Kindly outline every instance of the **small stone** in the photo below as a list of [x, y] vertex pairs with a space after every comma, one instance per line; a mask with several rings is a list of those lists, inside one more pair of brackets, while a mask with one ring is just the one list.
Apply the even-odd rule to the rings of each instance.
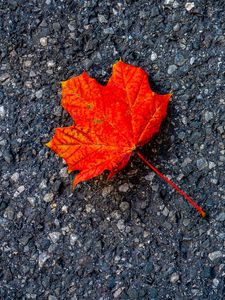
[[24, 214], [20, 211], [19, 211], [16, 216], [17, 216], [17, 219], [20, 219], [23, 215]]
[[114, 34], [114, 31], [112, 27], [107, 28], [103, 29], [103, 32], [106, 34]]
[[107, 23], [108, 22], [104, 15], [98, 14], [98, 19], [100, 23]]
[[9, 206], [5, 209], [4, 214], [5, 215], [3, 215], [5, 219], [13, 220], [14, 218], [14, 213], [13, 209]]
[[63, 167], [60, 171], [59, 174], [61, 178], [67, 178], [69, 176], [68, 173], [67, 167]]
[[154, 271], [154, 266], [152, 262], [150, 261], [148, 262], [146, 262], [145, 265], [144, 269], [146, 273], [150, 273]]
[[64, 205], [63, 205], [61, 209], [63, 213], [68, 213], [68, 206]]
[[23, 62], [23, 66], [26, 68], [28, 68], [32, 65], [32, 61], [28, 60], [27, 60]]
[[184, 131], [178, 133], [178, 135], [179, 139], [184, 140], [186, 136], [186, 132], [182, 132]]
[[102, 195], [104, 198], [108, 195], [113, 191], [113, 186], [108, 186], [104, 187], [102, 191]]
[[48, 259], [50, 258], [49, 254], [46, 252], [42, 252], [39, 254], [38, 261], [39, 267], [42, 268], [44, 264], [47, 260]]
[[222, 257], [223, 255], [221, 251], [216, 251], [209, 253], [208, 256], [211, 261], [213, 261], [217, 259], [218, 258]]
[[48, 298], [48, 300], [57, 300], [57, 298], [55, 296], [51, 295], [49, 295]]
[[180, 29], [180, 25], [178, 23], [173, 27], [173, 31], [178, 32]]
[[130, 204], [128, 202], [124, 201], [120, 203], [120, 209], [123, 211], [125, 211], [129, 209], [130, 208]]
[[86, 69], [89, 69], [93, 63], [94, 62], [90, 59], [87, 58], [83, 60], [83, 64]]
[[169, 211], [167, 207], [165, 207], [162, 212], [162, 213], [166, 218], [168, 216], [170, 211]]
[[45, 19], [43, 19], [39, 25], [41, 27], [47, 27], [48, 25]]
[[167, 73], [170, 75], [176, 71], [177, 70], [177, 66], [175, 65], [170, 65], [168, 68]]
[[14, 197], [18, 197], [25, 189], [25, 187], [23, 186], [19, 186], [15, 193], [14, 192]]
[[183, 224], [185, 227], [189, 225], [190, 224], [190, 220], [188, 219], [184, 219], [183, 222]]
[[118, 298], [122, 292], [124, 288], [125, 287], [121, 287], [117, 289], [113, 294], [114, 298]]
[[201, 158], [197, 160], [197, 168], [200, 170], [202, 170], [208, 167], [208, 164], [206, 159], [205, 158]]
[[61, 233], [59, 232], [53, 232], [49, 233], [49, 236], [52, 242], [55, 243], [59, 240]]
[[42, 97], [43, 93], [43, 91], [42, 90], [38, 90], [35, 94], [36, 98], [40, 99]]
[[148, 231], [144, 231], [143, 233], [143, 237], [146, 238], [150, 235], [150, 232]]
[[223, 162], [225, 161], [225, 156], [219, 156], [219, 160]]
[[43, 47], [47, 46], [48, 42], [48, 41], [47, 37], [44, 37], [40, 38], [40, 43]]
[[151, 60], [154, 61], [157, 59], [157, 54], [154, 52], [152, 52], [151, 56]]
[[78, 236], [76, 234], [72, 233], [70, 236], [70, 243], [73, 247], [78, 239]]
[[[0, 226], [4, 226], [2, 227], [7, 226], [8, 222], [9, 221], [5, 218], [1, 217], [0, 218]], [[4, 212], [4, 217], [5, 217], [5, 213]]]
[[5, 116], [5, 111], [4, 106], [0, 106], [0, 118], [4, 118]]
[[191, 11], [194, 7], [195, 6], [194, 2], [188, 2], [185, 4], [185, 8], [187, 11]]
[[210, 179], [210, 182], [216, 185], [217, 185], [218, 181], [218, 179], [217, 178], [214, 178]]
[[139, 16], [142, 20], [143, 19], [146, 17], [146, 12], [142, 10], [139, 12]]
[[76, 28], [75, 27], [73, 24], [68, 24], [68, 27], [70, 31], [75, 31]]
[[174, 0], [165, 0], [164, 3], [164, 5], [169, 5], [173, 4]]
[[178, 8], [179, 7], [179, 3], [175, 0], [173, 3], [173, 8]]
[[157, 192], [159, 188], [159, 185], [157, 184], [153, 185], [151, 187], [153, 191]]
[[60, 106], [55, 106], [53, 110], [53, 114], [56, 116], [60, 117], [62, 113], [62, 107]]
[[64, 226], [66, 227], [62, 227], [61, 230], [63, 235], [65, 235], [70, 232], [70, 227], [68, 226]]
[[206, 122], [208, 122], [213, 119], [213, 113], [209, 111], [206, 111], [204, 115], [204, 118]]
[[216, 164], [213, 162], [209, 161], [209, 169], [212, 169], [216, 167]]
[[175, 57], [175, 64], [179, 66], [181, 66], [185, 63], [186, 59], [184, 57], [181, 53], [177, 53]]
[[35, 77], [36, 75], [36, 74], [32, 69], [29, 74], [30, 77]]
[[153, 172], [149, 174], [144, 177], [146, 179], [144, 180], [151, 181], [152, 182], [155, 176], [155, 172], [154, 174]]
[[2, 140], [0, 136], [0, 146], [5, 146], [7, 143], [7, 141], [3, 139]]
[[93, 205], [89, 204], [88, 203], [85, 207], [86, 212], [89, 213], [93, 210]]
[[153, 6], [151, 10], [151, 17], [155, 17], [159, 15], [159, 8], [157, 6]]
[[27, 199], [33, 208], [35, 205], [35, 198], [33, 197], [28, 197]]
[[33, 294], [28, 294], [27, 292], [26, 297], [29, 299], [35, 299], [33, 300], [37, 299], [37, 295], [32, 293]]
[[168, 222], [164, 222], [163, 225], [167, 230], [171, 230], [172, 226], [172, 224]]
[[173, 273], [170, 278], [170, 282], [174, 284], [178, 282], [180, 277], [179, 278], [179, 274], [177, 273]]
[[126, 183], [123, 184], [119, 186], [119, 191], [122, 192], [126, 193], [129, 189], [129, 185]]
[[195, 61], [195, 57], [191, 57], [190, 60], [190, 61], [191, 66], [194, 62]]
[[40, 184], [39, 187], [40, 189], [44, 189], [47, 188], [47, 180], [45, 179], [43, 179]]
[[213, 281], [213, 286], [216, 287], [219, 285], [219, 280], [216, 278], [214, 278]]
[[7, 73], [5, 73], [1, 75], [0, 78], [0, 82], [3, 82], [10, 78], [10, 75]]
[[211, 181], [210, 182], [214, 183], [212, 184], [217, 184], [218, 183], [218, 179], [217, 178], [213, 178], [209, 180]]
[[225, 127], [221, 126], [218, 126], [217, 130], [218, 130], [220, 134], [223, 134], [225, 130]]
[[120, 231], [124, 231], [125, 227], [124, 222], [125, 221], [121, 219], [117, 222], [117, 226]]
[[216, 220], [221, 222], [225, 221], [225, 212], [221, 212], [216, 218]]
[[15, 182], [17, 182], [19, 178], [19, 174], [20, 173], [16, 172], [11, 176], [11, 180]]
[[46, 202], [51, 202], [54, 198], [54, 194], [52, 193], [48, 193], [44, 196], [43, 200]]
[[50, 68], [51, 68], [55, 66], [55, 62], [51, 60], [47, 62], [47, 66]]

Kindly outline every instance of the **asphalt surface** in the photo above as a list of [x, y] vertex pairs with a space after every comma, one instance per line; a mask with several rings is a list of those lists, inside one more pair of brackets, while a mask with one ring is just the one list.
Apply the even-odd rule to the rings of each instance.
[[[204, 0], [187, 2], [175, 0], [155, 1], [96, 1], [70, 1], [48, 0], [44, 1], [2, 0], [0, 4], [0, 63], [0, 195], [0, 299], [94, 300], [129, 299], [225, 299], [225, 230], [225, 178], [224, 173], [225, 153], [224, 46], [225, 1]], [[54, 128], [72, 124], [71, 117], [60, 107], [60, 82], [81, 73], [84, 69], [101, 83], [106, 82], [111, 73], [111, 65], [121, 57], [126, 62], [142, 67], [149, 73], [151, 86], [158, 93], [173, 93], [166, 118], [158, 135], [140, 151], [151, 162], [172, 179], [209, 214], [208, 220], [204, 220], [182, 197], [159, 178], [135, 155], [125, 169], [107, 183], [106, 174], [79, 185], [73, 193], [72, 186], [73, 174], [68, 175], [66, 165], [49, 149], [43, 145], [53, 137]]]

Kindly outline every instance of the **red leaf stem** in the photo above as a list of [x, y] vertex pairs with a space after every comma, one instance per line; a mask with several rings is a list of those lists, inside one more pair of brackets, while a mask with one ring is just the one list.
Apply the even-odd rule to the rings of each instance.
[[157, 169], [151, 164], [137, 151], [136, 150], [137, 155], [141, 158], [143, 162], [147, 165], [159, 176], [163, 179], [169, 184], [179, 193], [194, 207], [196, 208], [203, 218], [207, 217], [206, 216], [206, 214], [202, 209], [202, 208], [197, 205], [190, 197], [175, 184], [171, 181]]

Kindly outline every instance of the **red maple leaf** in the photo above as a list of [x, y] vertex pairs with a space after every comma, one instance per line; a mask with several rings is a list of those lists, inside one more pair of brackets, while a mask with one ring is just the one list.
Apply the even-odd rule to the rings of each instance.
[[[127, 164], [133, 151], [138, 147], [142, 146], [151, 140], [154, 135], [159, 131], [162, 120], [166, 117], [167, 109], [171, 94], [159, 95], [150, 89], [147, 73], [143, 69], [118, 61], [113, 66], [112, 74], [107, 84], [103, 86], [85, 72], [62, 83], [62, 105], [69, 113], [75, 122], [72, 126], [60, 128], [56, 128], [54, 138], [46, 145], [49, 147], [65, 160], [68, 165], [68, 172], [77, 170], [81, 171], [76, 176], [74, 182], [74, 186], [80, 182], [94, 177], [100, 174], [105, 170], [110, 170], [109, 177], [110, 178]], [[136, 153], [143, 159], [141, 153]], [[161, 177], [162, 174], [158, 172]]]
[[61, 128], [57, 128], [54, 137], [47, 145], [67, 162], [69, 172], [79, 169], [80, 173], [75, 178], [74, 185], [80, 182], [96, 176], [106, 170], [110, 171], [110, 178], [127, 164], [132, 153], [138, 146], [142, 146], [150, 140], [154, 134], [158, 132], [162, 121], [165, 117], [168, 104], [171, 94], [159, 95], [152, 91], [149, 85], [147, 73], [140, 68], [119, 61], [113, 65], [113, 72], [106, 86], [100, 84], [85, 72], [78, 76], [62, 82], [62, 105], [69, 113], [75, 122], [72, 126]]

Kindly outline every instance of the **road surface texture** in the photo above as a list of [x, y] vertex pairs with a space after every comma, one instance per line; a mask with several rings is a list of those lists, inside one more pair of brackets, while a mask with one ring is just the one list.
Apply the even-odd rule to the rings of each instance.
[[[0, 210], [0, 299], [8, 300], [21, 299], [73, 300], [178, 299], [225, 299], [225, 175], [225, 102], [222, 88], [224, 84], [224, 34], [225, 4], [223, 0], [195, 0], [191, 1], [167, 0], [159, 1], [147, 0], [133, 1], [117, 0], [61, 1], [57, 0], [31, 1], [2, 0], [0, 6], [1, 45], [0, 50], [0, 168], [1, 176], [0, 191], [1, 195]], [[158, 135], [140, 151], [145, 157], [176, 183], [208, 213], [209, 217], [206, 221], [175, 191], [150, 170], [137, 156], [133, 155], [128, 165], [110, 181], [105, 181], [107, 173], [81, 184], [72, 192], [73, 174], [68, 175], [66, 165], [54, 152], [43, 145], [53, 137], [54, 128], [72, 124], [71, 118], [60, 106], [61, 81], [80, 74], [84, 69], [101, 83], [105, 83], [111, 74], [112, 64], [121, 57], [123, 61], [144, 68], [148, 73], [152, 89], [159, 93], [173, 93], [166, 118]]]

